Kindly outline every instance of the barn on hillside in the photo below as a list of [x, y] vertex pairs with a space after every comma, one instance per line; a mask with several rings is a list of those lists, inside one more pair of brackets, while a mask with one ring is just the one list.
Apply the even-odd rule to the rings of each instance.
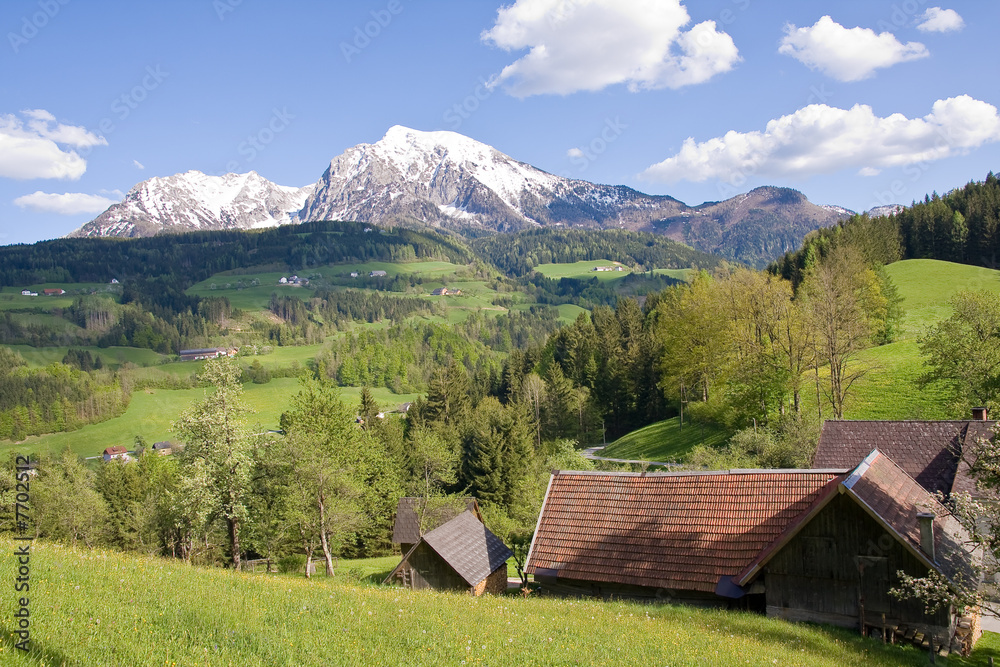
[[824, 422], [816, 452], [813, 458], [813, 466], [820, 468], [853, 467], [875, 447], [899, 465], [903, 470], [926, 490], [947, 495], [955, 491], [974, 493], [975, 485], [961, 456], [968, 444], [980, 438], [992, 438], [996, 422], [988, 420], [985, 408], [973, 409], [973, 420], [914, 421], [902, 421], [828, 420]]
[[383, 583], [398, 582], [407, 588], [464, 591], [476, 596], [486, 593], [501, 594], [507, 590], [507, 571], [506, 562], [514, 553], [473, 514], [467, 510], [438, 528], [424, 534], [404, 556], [401, 562], [389, 575]]
[[898, 570], [919, 578], [934, 570], [958, 587], [974, 578], [965, 532], [938, 501], [886, 456], [875, 449], [851, 470], [742, 470], [690, 473], [557, 472], [552, 476], [525, 568], [550, 592], [575, 595], [651, 598], [720, 607], [749, 609], [788, 619], [821, 622], [862, 629], [878, 627], [907, 628], [934, 636], [938, 646], [951, 644], [961, 610], [949, 609], [927, 617], [921, 604], [892, 597], [888, 591], [899, 584]]

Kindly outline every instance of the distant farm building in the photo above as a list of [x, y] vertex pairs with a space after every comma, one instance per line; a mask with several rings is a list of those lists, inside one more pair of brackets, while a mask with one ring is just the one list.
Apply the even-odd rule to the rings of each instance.
[[514, 553], [474, 515], [467, 510], [443, 525], [423, 535], [383, 583], [398, 581], [407, 588], [464, 591], [476, 596], [486, 593], [503, 594], [507, 587], [507, 561]]
[[161, 441], [153, 444], [152, 448], [155, 453], [162, 455], [171, 455], [173, 448], [173, 443], [169, 441]]
[[227, 356], [232, 357], [236, 355], [238, 350], [234, 348], [226, 348], [218, 347], [216, 348], [193, 349], [181, 350], [179, 354], [181, 361], [192, 361], [216, 358]]
[[44, 295], [49, 296], [54, 296], [66, 294], [65, 290], [58, 288], [51, 288], [49, 289], [44, 289], [43, 291]]
[[383, 277], [387, 276], [387, 272], [383, 270], [374, 270], [370, 272], [369, 277]]
[[619, 265], [614, 266], [598, 266], [593, 268], [592, 271], [601, 272], [610, 272], [614, 271], [621, 272], [625, 270], [623, 266]]
[[117, 445], [119, 446], [111, 446], [106, 448], [103, 453], [103, 461], [108, 462], [114, 460], [130, 461], [130, 458], [126, 446]]
[[444, 287], [433, 290], [430, 295], [438, 296], [443, 295], [461, 295], [461, 290], [450, 290], [447, 288]]
[[38, 292], [33, 292], [28, 289], [26, 289], [21, 291], [21, 295], [24, 296], [38, 296]]

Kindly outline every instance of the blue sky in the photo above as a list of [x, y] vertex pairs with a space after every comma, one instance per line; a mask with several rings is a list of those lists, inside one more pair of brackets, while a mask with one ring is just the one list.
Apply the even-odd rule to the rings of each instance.
[[254, 171], [281, 185], [303, 186], [318, 179], [331, 159], [352, 145], [377, 142], [396, 123], [420, 130], [455, 130], [552, 173], [673, 196], [689, 204], [718, 200], [766, 184], [798, 188], [814, 202], [864, 210], [880, 203], [907, 203], [932, 191], [945, 192], [997, 169], [1000, 93], [995, 53], [1000, 3], [975, 0], [814, 1], [804, 0], [508, 0], [504, 2], [427, 0], [320, 1], [198, 0], [130, 3], [74, 0], [5, 0], [0, 12], [0, 245], [59, 237], [86, 223], [140, 180], [194, 169], [213, 174]]

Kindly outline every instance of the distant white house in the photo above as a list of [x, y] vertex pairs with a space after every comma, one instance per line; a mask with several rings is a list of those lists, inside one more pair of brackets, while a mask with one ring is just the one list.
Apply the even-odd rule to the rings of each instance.
[[24, 296], [33, 296], [31, 295], [37, 296], [37, 293], [32, 293], [31, 290], [26, 289], [21, 291], [21, 295]]
[[115, 278], [112, 278], [110, 282], [110, 284], [119, 284], [119, 280]]
[[351, 278], [357, 278], [359, 275], [359, 273], [357, 272], [351, 272], [350, 275]]
[[279, 284], [286, 284], [288, 283], [288, 279], [284, 276], [279, 279]]
[[374, 270], [370, 272], [370, 277], [383, 277], [387, 276], [387, 272], [383, 270]]

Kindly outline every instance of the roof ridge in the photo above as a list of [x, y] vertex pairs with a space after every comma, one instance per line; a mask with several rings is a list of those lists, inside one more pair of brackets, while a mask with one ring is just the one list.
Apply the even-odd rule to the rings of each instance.
[[825, 468], [811, 469], [803, 468], [787, 469], [775, 468], [769, 469], [764, 468], [760, 469], [741, 469], [663, 472], [659, 471], [651, 472], [572, 470], [553, 470], [553, 476], [577, 475], [586, 476], [627, 477], [683, 477], [762, 474], [821, 474], [826, 475], [833, 474], [837, 475], [849, 472], [850, 468]]

